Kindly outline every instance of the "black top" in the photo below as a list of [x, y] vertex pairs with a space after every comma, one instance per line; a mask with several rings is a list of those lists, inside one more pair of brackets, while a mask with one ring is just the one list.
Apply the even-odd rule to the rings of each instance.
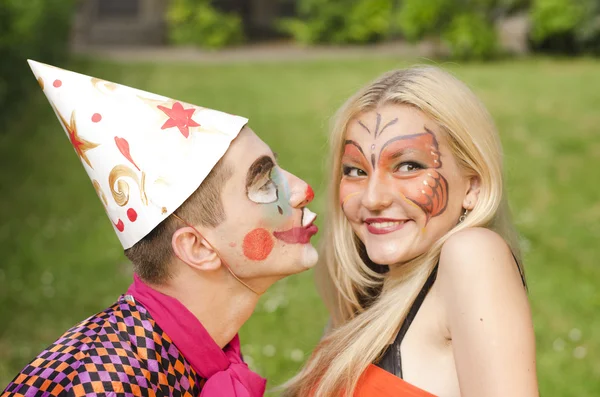
[[418, 295], [410, 308], [408, 313], [402, 324], [400, 329], [394, 341], [387, 349], [382, 357], [376, 365], [385, 370], [401, 378], [402, 378], [402, 367], [400, 346], [403, 339], [419, 310], [423, 302], [435, 281], [437, 275], [438, 265], [436, 265], [426, 281]]
[[[436, 279], [439, 262], [432, 271], [409, 310], [394, 341], [387, 349], [380, 360], [375, 364], [379, 367], [401, 378], [403, 377], [402, 369], [401, 350], [401, 344], [403, 339]], [[522, 282], [525, 288], [527, 288], [524, 276], [519, 267], [517, 260], [513, 253], [513, 258], [519, 270]]]

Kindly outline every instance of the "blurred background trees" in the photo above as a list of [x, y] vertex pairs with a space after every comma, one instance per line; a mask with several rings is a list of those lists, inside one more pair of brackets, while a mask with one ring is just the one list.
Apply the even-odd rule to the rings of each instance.
[[9, 110], [25, 93], [23, 81], [29, 73], [22, 65], [23, 58], [34, 58], [59, 65], [66, 57], [70, 38], [75, 45], [97, 45], [143, 44], [158, 45], [172, 44], [214, 49], [267, 39], [290, 40], [303, 46], [318, 45], [354, 45], [402, 41], [416, 43], [424, 40], [433, 43], [437, 56], [463, 60], [488, 60], [512, 53], [537, 52], [572, 55], [600, 53], [600, 1], [594, 0], [202, 0], [0, 0], [0, 106]]
[[66, 57], [68, 53], [68, 40], [71, 30], [71, 22], [74, 11], [74, 0], [0, 0], [0, 110], [0, 128], [3, 124], [3, 116], [11, 115], [13, 110], [22, 100], [30, 84], [26, 84], [31, 78], [31, 73], [23, 61], [28, 58], [42, 59], [49, 63], [61, 63]]
[[262, 26], [262, 36], [287, 37], [303, 45], [328, 44], [366, 44], [392, 40], [407, 40], [413, 42], [428, 39], [436, 41], [446, 50], [445, 55], [458, 59], [490, 59], [506, 53], [509, 49], [502, 45], [499, 35], [504, 21], [519, 18], [525, 28], [521, 38], [528, 50], [570, 54], [597, 53], [600, 46], [600, 3], [596, 0], [320, 0], [277, 1], [172, 0], [169, 6], [167, 29], [172, 42], [179, 44], [191, 44], [206, 47], [220, 47], [240, 43], [243, 36], [250, 40], [256, 39], [256, 22], [251, 15], [257, 7], [266, 15], [267, 24]]

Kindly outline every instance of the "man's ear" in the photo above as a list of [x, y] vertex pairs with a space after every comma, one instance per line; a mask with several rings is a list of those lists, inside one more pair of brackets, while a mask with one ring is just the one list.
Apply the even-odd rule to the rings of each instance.
[[480, 190], [481, 180], [479, 176], [471, 176], [469, 179], [468, 188], [465, 197], [463, 201], [463, 208], [470, 211], [474, 208], [478, 200]]
[[191, 267], [198, 270], [209, 271], [217, 270], [221, 265], [221, 260], [213, 248], [208, 242], [198, 231], [191, 227], [184, 227], [175, 231], [172, 237], [172, 249], [177, 258]]

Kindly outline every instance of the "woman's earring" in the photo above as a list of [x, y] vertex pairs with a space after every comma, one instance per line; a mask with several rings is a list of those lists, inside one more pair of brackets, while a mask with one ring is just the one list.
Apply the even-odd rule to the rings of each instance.
[[465, 209], [463, 213], [459, 218], [459, 223], [460, 223], [464, 222], [466, 218], [469, 213], [469, 210]]

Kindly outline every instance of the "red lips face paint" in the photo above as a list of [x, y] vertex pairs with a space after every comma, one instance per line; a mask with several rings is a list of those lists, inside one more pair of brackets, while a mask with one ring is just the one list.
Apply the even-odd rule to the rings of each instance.
[[260, 261], [266, 259], [271, 252], [274, 246], [273, 236], [264, 228], [257, 228], [248, 233], [244, 238], [243, 243], [243, 253], [249, 260]]
[[284, 231], [279, 232], [275, 231], [273, 234], [277, 239], [289, 244], [308, 244], [312, 236], [316, 234], [318, 231], [317, 225], [312, 224], [306, 227], [295, 227], [291, 229]]

